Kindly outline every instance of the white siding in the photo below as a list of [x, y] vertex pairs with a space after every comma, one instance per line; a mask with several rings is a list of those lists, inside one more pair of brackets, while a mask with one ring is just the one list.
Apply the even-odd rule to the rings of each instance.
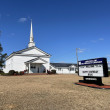
[[[37, 58], [38, 57], [26, 56], [18, 56], [14, 55], [14, 56], [8, 59], [5, 63], [6, 65], [4, 69], [3, 69], [5, 73], [9, 72], [9, 70], [22, 71], [26, 70], [26, 67], [25, 62], [29, 61], [29, 60]], [[22, 53], [23, 54], [35, 54], [44, 55], [44, 54], [35, 49], [31, 49], [33, 50], [30, 50], [26, 52]], [[49, 70], [50, 60], [50, 58], [39, 57], [45, 60], [46, 61], [48, 62], [42, 65], [47, 69], [45, 70]]]
[[13, 69], [13, 57], [12, 57], [6, 61], [5, 64], [6, 65], [4, 69], [3, 67], [3, 70], [6, 74], [9, 70]]
[[24, 54], [36, 54], [41, 55], [45, 55], [45, 54], [41, 52], [36, 49], [32, 49], [30, 50], [29, 50], [25, 52], [21, 53]]
[[75, 72], [76, 67], [74, 66], [71, 67], [75, 69], [72, 71], [70, 71], [70, 67], [60, 67], [56, 68], [52, 66], [51, 67], [50, 71], [51, 70], [53, 69], [56, 70], [56, 73], [61, 74], [74, 74]]

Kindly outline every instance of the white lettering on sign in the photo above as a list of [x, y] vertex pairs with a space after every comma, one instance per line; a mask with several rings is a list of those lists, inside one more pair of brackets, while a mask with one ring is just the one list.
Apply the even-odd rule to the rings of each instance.
[[84, 73], [98, 73], [98, 71], [81, 71]]
[[79, 61], [78, 64], [78, 70], [79, 76], [84, 76], [87, 77], [85, 76], [98, 77], [108, 77], [108, 70], [107, 59], [105, 58], [94, 58], [96, 59], [91, 59]]
[[98, 80], [95, 78], [84, 78], [87, 80]]
[[90, 64], [102, 63], [102, 61], [93, 60], [89, 60], [84, 62], [79, 62], [79, 65], [83, 65]]
[[95, 64], [97, 65], [93, 64], [95, 65], [87, 65], [79, 66], [79, 75], [82, 76], [101, 76], [102, 78], [103, 74], [103, 65], [101, 64]]

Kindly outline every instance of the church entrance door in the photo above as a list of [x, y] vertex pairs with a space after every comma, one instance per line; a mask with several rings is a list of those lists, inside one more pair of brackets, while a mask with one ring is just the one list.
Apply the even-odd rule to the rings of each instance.
[[42, 64], [36, 64], [36, 73], [42, 73]]
[[39, 73], [39, 67], [37, 67], [37, 73]]
[[37, 69], [35, 64], [31, 64], [30, 69], [31, 74], [32, 73], [36, 73], [36, 69]]
[[[46, 70], [44, 66], [42, 65], [44, 64], [39, 63], [41, 64], [37, 63], [31, 63], [30, 66], [28, 66], [29, 73], [43, 73], [44, 71], [45, 70]], [[29, 68], [30, 68], [30, 69], [29, 70]]]

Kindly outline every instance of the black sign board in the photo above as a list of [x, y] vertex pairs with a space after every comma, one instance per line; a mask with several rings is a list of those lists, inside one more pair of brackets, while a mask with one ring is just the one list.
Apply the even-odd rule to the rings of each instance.
[[95, 77], [108, 77], [108, 70], [107, 59], [105, 58], [94, 58], [96, 59], [91, 59], [79, 61], [78, 62], [79, 76], [83, 76], [88, 77], [88, 76]]

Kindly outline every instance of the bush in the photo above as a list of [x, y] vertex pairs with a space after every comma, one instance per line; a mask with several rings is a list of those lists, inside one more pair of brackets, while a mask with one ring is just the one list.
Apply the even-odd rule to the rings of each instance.
[[78, 73], [78, 71], [74, 72], [77, 73]]
[[51, 74], [56, 74], [56, 70], [51, 70]]
[[19, 72], [17, 71], [15, 71], [14, 75], [19, 75]]
[[0, 73], [0, 75], [5, 75], [5, 73]]
[[110, 71], [108, 71], [108, 75], [110, 76]]
[[47, 71], [44, 69], [43, 72], [44, 73]]
[[5, 74], [1, 69], [0, 71], [0, 75], [5, 75]]
[[9, 72], [5, 74], [6, 76], [11, 75], [24, 75], [24, 71], [20, 71], [20, 72], [14, 70], [10, 70]]
[[14, 70], [10, 70], [8, 73], [8, 75], [14, 75], [15, 73], [15, 71]]
[[24, 75], [24, 71], [20, 71], [19, 75]]
[[7, 73], [5, 73], [4, 76], [9, 76], [9, 74]]

